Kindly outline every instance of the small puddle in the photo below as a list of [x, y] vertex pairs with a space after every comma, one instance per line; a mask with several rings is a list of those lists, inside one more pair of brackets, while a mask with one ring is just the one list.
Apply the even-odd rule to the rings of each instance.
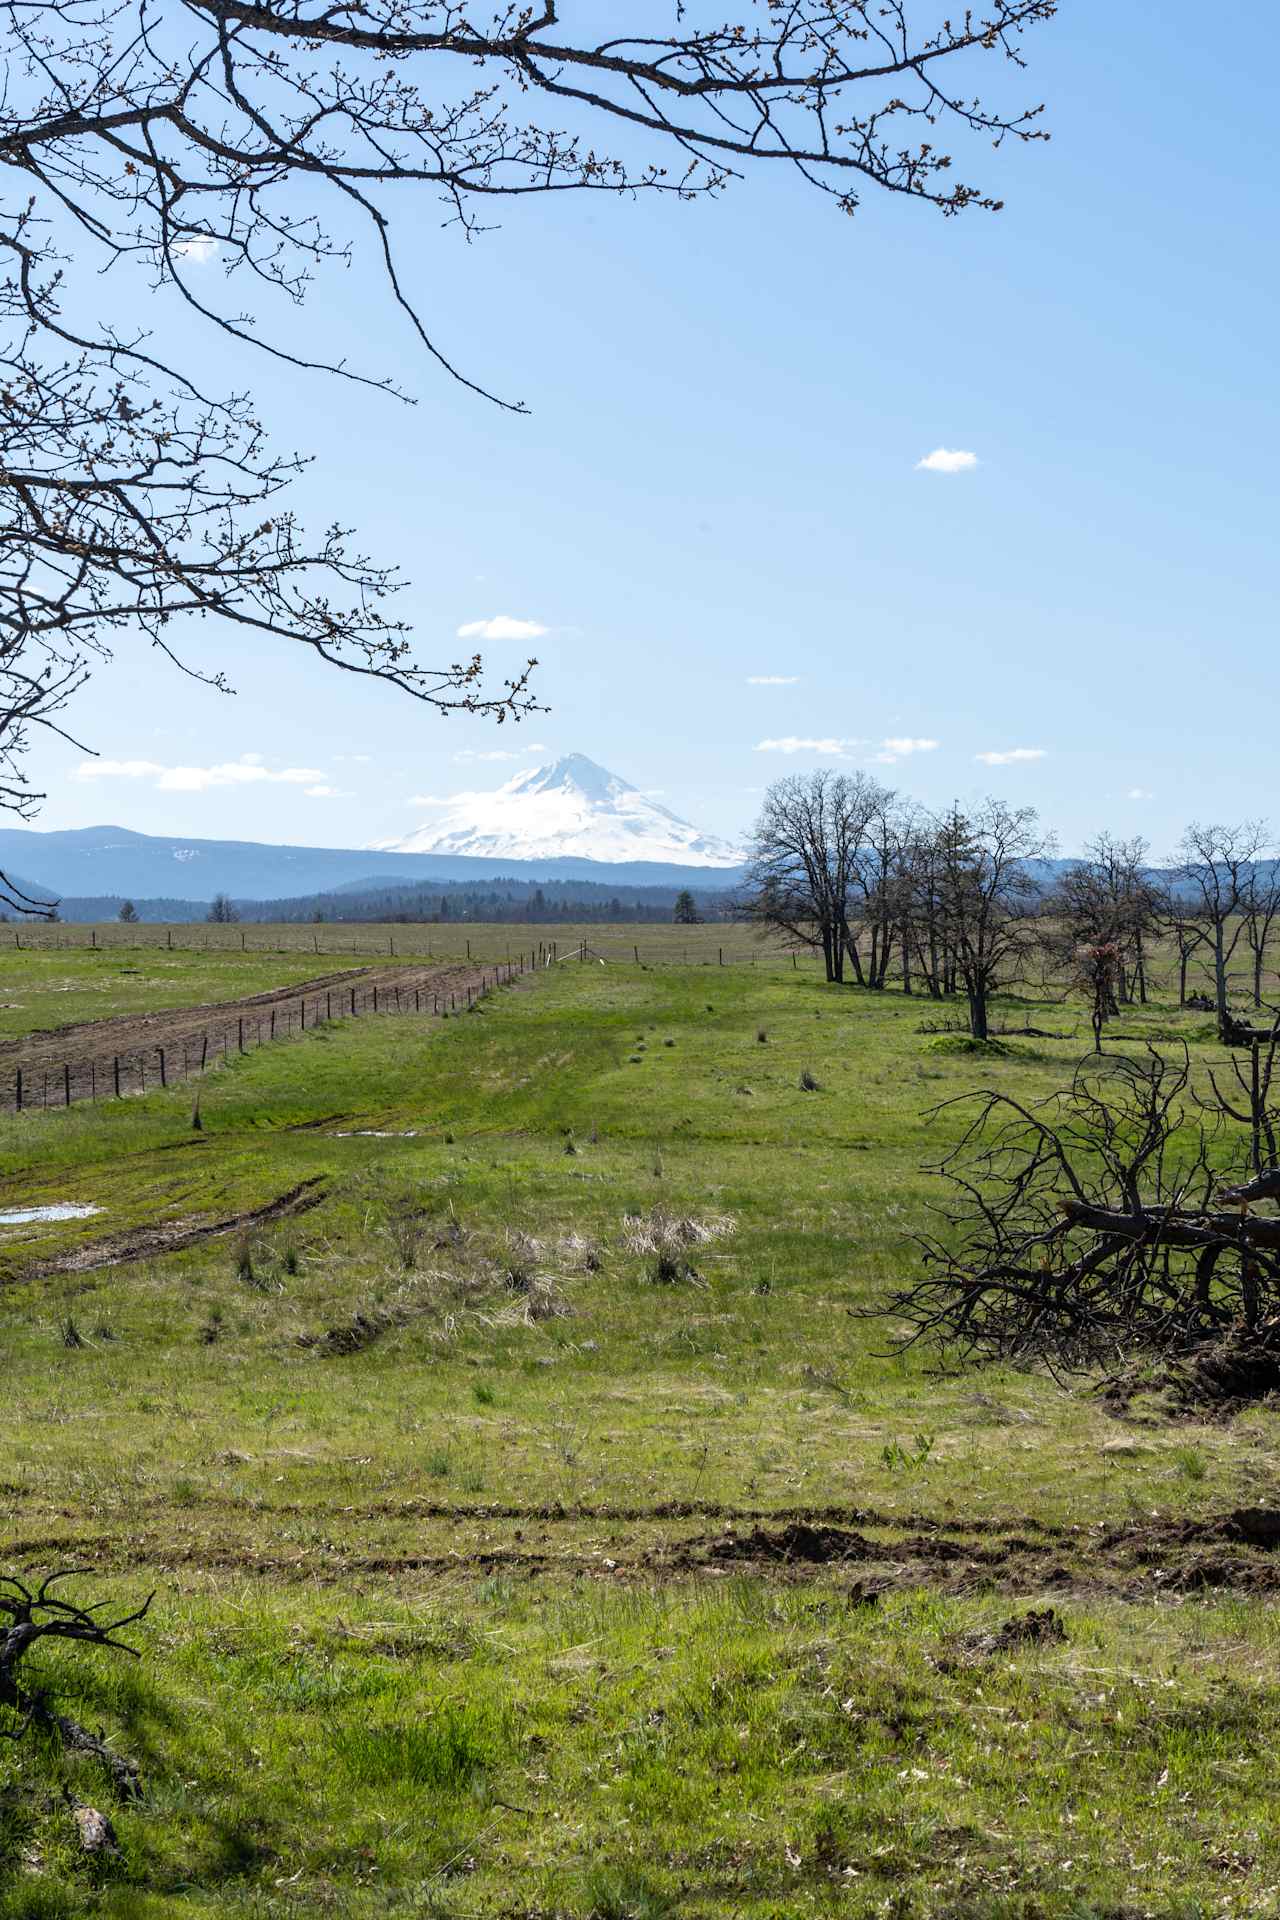
[[87, 1204], [64, 1204], [47, 1205], [24, 1209], [0, 1211], [0, 1226], [63, 1221], [90, 1217], [102, 1211], [99, 1206]]
[[418, 1130], [396, 1131], [365, 1129], [361, 1129], [334, 1133], [333, 1138], [346, 1138], [361, 1137], [411, 1139], [418, 1137]]

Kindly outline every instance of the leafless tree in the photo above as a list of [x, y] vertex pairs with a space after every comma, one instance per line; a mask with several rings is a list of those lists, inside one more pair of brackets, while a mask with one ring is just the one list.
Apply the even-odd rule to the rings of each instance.
[[858, 983], [878, 991], [885, 987], [895, 948], [900, 954], [904, 992], [911, 992], [911, 946], [905, 930], [910, 911], [910, 853], [912, 841], [912, 809], [894, 791], [866, 779], [862, 787], [869, 800], [853, 862], [850, 915], [845, 934], [846, 949]]
[[1074, 958], [1073, 984], [1085, 993], [1089, 1001], [1095, 1053], [1101, 1054], [1103, 1029], [1106, 1022], [1117, 1010], [1117, 982], [1123, 971], [1123, 950], [1115, 940], [1083, 944], [1077, 949]]
[[934, 854], [940, 927], [968, 1002], [971, 1035], [987, 1039], [989, 1001], [994, 992], [1019, 980], [1038, 939], [1037, 913], [1043, 885], [1034, 868], [1053, 852], [1053, 839], [1042, 831], [1034, 808], [1013, 809], [1000, 799], [989, 798], [967, 815], [957, 806], [936, 823]]
[[[1025, 32], [1054, 16], [1058, 0], [991, 0], [953, 20], [928, 0], [742, 0], [739, 19], [721, 22], [674, 0], [665, 26], [655, 1], [612, 9], [607, 32], [562, 17], [564, 0], [496, 1], [484, 13], [459, 0], [376, 0], [360, 5], [274, 0], [3, 0], [8, 38], [0, 147], [11, 190], [0, 207], [0, 488], [0, 805], [28, 816], [38, 801], [21, 767], [33, 727], [60, 730], [67, 703], [125, 634], [137, 633], [196, 678], [225, 689], [209, 619], [303, 647], [334, 667], [381, 680], [432, 706], [516, 719], [531, 708], [530, 663], [493, 687], [478, 656], [422, 664], [390, 605], [398, 575], [353, 546], [340, 509], [322, 535], [308, 536], [282, 498], [301, 461], [272, 449], [252, 398], [210, 390], [196, 333], [172, 328], [174, 314], [201, 321], [292, 374], [316, 370], [391, 393], [390, 380], [312, 347], [292, 316], [321, 272], [367, 251], [419, 348], [451, 375], [519, 411], [451, 359], [410, 295], [394, 240], [397, 213], [420, 243], [424, 192], [467, 240], [480, 234], [503, 199], [566, 195], [714, 197], [742, 174], [782, 169], [850, 214], [872, 188], [952, 214], [1001, 202], [955, 174], [947, 133], [988, 145], [1042, 139], [1039, 106], [982, 104], [971, 71], [990, 55], [1020, 70]], [[110, 318], [106, 294], [130, 270], [142, 273], [159, 338]], [[281, 302], [286, 324], [263, 323], [247, 301]]]
[[1176, 881], [1160, 890], [1157, 907], [1157, 930], [1173, 940], [1178, 957], [1178, 982], [1179, 1008], [1185, 1008], [1188, 998], [1188, 978], [1191, 959], [1200, 948], [1210, 944], [1211, 933], [1198, 916], [1196, 902], [1179, 889]]
[[1251, 820], [1234, 825], [1191, 823], [1182, 839], [1177, 877], [1189, 897], [1194, 915], [1205, 930], [1213, 955], [1215, 1002], [1219, 1027], [1224, 1037], [1229, 1023], [1229, 965], [1243, 933], [1255, 882], [1255, 866], [1266, 855], [1271, 831], [1263, 821]]
[[1263, 985], [1267, 954], [1280, 910], [1280, 869], [1273, 858], [1254, 863], [1243, 905], [1244, 931], [1252, 962], [1252, 1003], [1256, 1010], [1264, 1006]]
[[1158, 886], [1147, 868], [1148, 843], [1140, 837], [1124, 841], [1104, 832], [1086, 847], [1086, 858], [1073, 864], [1060, 876], [1045, 903], [1048, 926], [1059, 933], [1062, 948], [1074, 967], [1082, 948], [1114, 948], [1114, 963], [1111, 970], [1115, 1001], [1147, 1000], [1147, 951], [1156, 926], [1160, 898]]
[[887, 790], [865, 775], [819, 770], [806, 776], [789, 776], [769, 786], [754, 832], [741, 903], [742, 910], [762, 928], [822, 952], [826, 980], [843, 982], [847, 954], [858, 967], [857, 941], [851, 926], [851, 900], [859, 856], [864, 852], [872, 824], [891, 802]]

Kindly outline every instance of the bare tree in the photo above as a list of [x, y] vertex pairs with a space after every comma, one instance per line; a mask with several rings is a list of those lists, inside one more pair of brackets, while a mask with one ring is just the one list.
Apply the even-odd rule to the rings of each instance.
[[1243, 907], [1245, 938], [1252, 958], [1252, 1004], [1256, 1010], [1263, 1007], [1263, 983], [1267, 953], [1280, 909], [1280, 869], [1274, 859], [1254, 863]]
[[856, 937], [851, 925], [851, 899], [858, 862], [874, 820], [892, 800], [886, 789], [862, 773], [849, 775], [820, 770], [806, 776], [790, 776], [769, 786], [754, 832], [741, 907], [759, 926], [822, 952], [826, 980], [843, 982], [847, 954], [862, 979]]
[[1072, 983], [1085, 993], [1089, 1000], [1095, 1053], [1102, 1054], [1102, 1035], [1105, 1022], [1117, 1011], [1116, 984], [1123, 968], [1123, 951], [1114, 940], [1083, 944], [1076, 950]]
[[1215, 1003], [1220, 1032], [1225, 1036], [1229, 1021], [1229, 965], [1246, 926], [1246, 917], [1253, 890], [1255, 864], [1265, 855], [1271, 832], [1263, 821], [1252, 820], [1232, 825], [1191, 823], [1181, 841], [1178, 877], [1191, 900], [1194, 914], [1205, 930], [1213, 955]]
[[[907, 857], [911, 836], [911, 811], [894, 791], [864, 777], [861, 790], [866, 803], [851, 868], [853, 908], [844, 941], [857, 982], [875, 990], [884, 989], [896, 944], [900, 953], [904, 992], [911, 992], [911, 948], [905, 927], [910, 910], [910, 886]], [[861, 949], [861, 938], [868, 940], [865, 963]]]
[[1147, 949], [1157, 923], [1159, 891], [1147, 868], [1148, 843], [1140, 837], [1124, 841], [1104, 832], [1086, 847], [1086, 858], [1073, 864], [1061, 875], [1045, 904], [1045, 912], [1060, 932], [1063, 948], [1075, 961], [1082, 946], [1115, 949], [1112, 977], [1116, 1002], [1137, 999], [1145, 1005], [1147, 997]]
[[957, 805], [937, 823], [935, 846], [936, 880], [940, 924], [968, 1000], [971, 1035], [987, 1039], [990, 996], [1020, 979], [1038, 937], [1036, 917], [1042, 886], [1033, 866], [1051, 855], [1054, 842], [1042, 831], [1034, 808], [1011, 809], [1003, 800], [989, 798], [967, 815]]
[[1210, 944], [1210, 932], [1197, 916], [1196, 902], [1179, 890], [1176, 881], [1172, 886], [1166, 885], [1160, 894], [1157, 906], [1157, 929], [1173, 940], [1177, 951], [1179, 1008], [1185, 1008], [1188, 1000], [1188, 978], [1191, 959], [1200, 947]]

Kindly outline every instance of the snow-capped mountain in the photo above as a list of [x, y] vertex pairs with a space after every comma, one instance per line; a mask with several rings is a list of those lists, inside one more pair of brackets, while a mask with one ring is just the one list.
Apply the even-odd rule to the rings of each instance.
[[403, 838], [378, 843], [379, 851], [527, 860], [574, 857], [607, 863], [654, 862], [710, 868], [737, 868], [743, 859], [740, 849], [701, 831], [583, 755], [574, 753], [541, 767], [522, 772], [496, 791], [461, 793], [442, 806], [439, 816]]

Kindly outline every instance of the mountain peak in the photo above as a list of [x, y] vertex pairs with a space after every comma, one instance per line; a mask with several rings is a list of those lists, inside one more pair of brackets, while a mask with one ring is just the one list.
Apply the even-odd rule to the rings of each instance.
[[442, 816], [400, 839], [380, 844], [380, 850], [535, 860], [574, 857], [613, 863], [644, 861], [718, 868], [739, 866], [741, 852], [715, 836], [708, 836], [582, 753], [573, 752], [545, 765], [523, 771], [495, 791], [461, 794], [443, 805]]
[[615, 794], [636, 791], [630, 785], [582, 753], [573, 752], [545, 765], [518, 776], [509, 786], [525, 793], [546, 791], [558, 787], [571, 787], [594, 800], [606, 801]]

